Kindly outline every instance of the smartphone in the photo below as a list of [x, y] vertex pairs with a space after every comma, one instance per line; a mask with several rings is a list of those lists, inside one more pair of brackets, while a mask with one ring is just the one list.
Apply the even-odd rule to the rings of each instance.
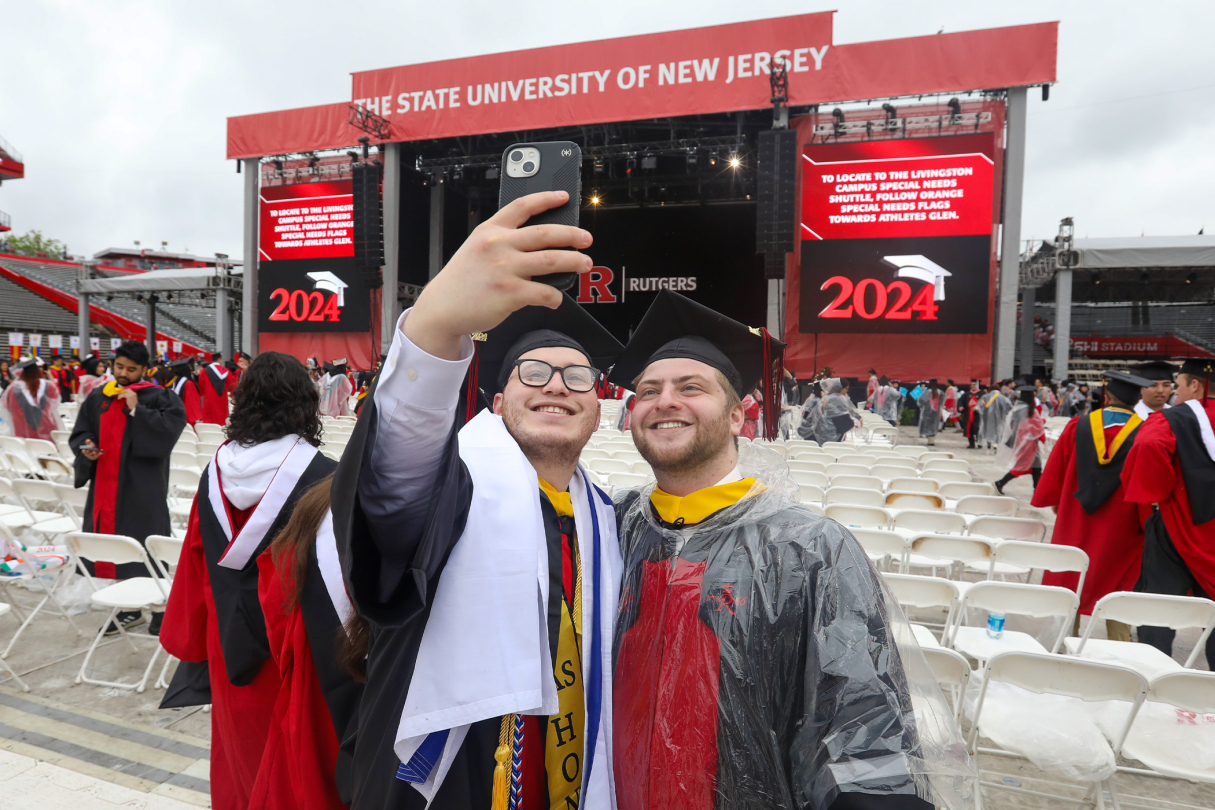
[[[581, 150], [577, 143], [565, 141], [514, 144], [503, 153], [500, 175], [499, 208], [522, 196], [538, 192], [564, 190], [570, 195], [565, 205], [547, 211], [530, 219], [527, 224], [553, 224], [578, 226], [581, 202]], [[572, 287], [577, 278], [577, 273], [560, 273], [535, 277], [535, 280], [565, 290]]]

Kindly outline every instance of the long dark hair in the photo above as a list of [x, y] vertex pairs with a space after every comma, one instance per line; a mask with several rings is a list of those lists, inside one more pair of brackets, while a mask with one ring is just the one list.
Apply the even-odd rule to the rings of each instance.
[[[270, 549], [271, 557], [282, 581], [285, 596], [283, 606], [284, 613], [289, 614], [298, 608], [304, 581], [307, 575], [308, 560], [321, 524], [329, 508], [332, 479], [332, 474], [313, 485], [299, 498], [286, 525], [273, 540]], [[338, 635], [333, 653], [339, 666], [358, 682], [366, 682], [366, 657], [369, 641], [369, 624], [360, 615], [354, 614], [345, 624], [344, 633]]]
[[229, 439], [247, 446], [297, 434], [314, 446], [321, 443], [322, 426], [318, 412], [319, 400], [318, 394], [303, 365], [293, 356], [276, 352], [264, 352], [259, 355], [242, 374], [234, 396], [234, 405], [226, 432]]

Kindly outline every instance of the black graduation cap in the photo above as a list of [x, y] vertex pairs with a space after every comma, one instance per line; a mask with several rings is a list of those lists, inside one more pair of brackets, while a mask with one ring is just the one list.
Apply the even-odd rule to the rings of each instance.
[[191, 367], [192, 361], [188, 358], [179, 358], [168, 365], [175, 375], [179, 377], [188, 375], [191, 371]]
[[1204, 378], [1212, 374], [1215, 369], [1215, 358], [1205, 357], [1200, 358], [1194, 357], [1189, 358], [1184, 358], [1183, 364], [1178, 372], [1197, 378]]
[[1103, 373], [1106, 389], [1121, 401], [1129, 405], [1133, 405], [1141, 399], [1141, 389], [1152, 385], [1154, 381], [1121, 370], [1111, 369]]
[[608, 381], [631, 389], [634, 380], [650, 364], [662, 359], [683, 358], [699, 361], [721, 372], [741, 399], [759, 387], [764, 395], [765, 434], [771, 438], [775, 433], [780, 411], [778, 397], [780, 371], [783, 367], [784, 344], [771, 337], [766, 330], [750, 328], [669, 289], [659, 292], [618, 359]]
[[223, 354], [220, 352], [213, 352], [210, 356], [211, 362], [217, 362], [223, 359]]
[[1019, 393], [1019, 397], [1020, 401], [1030, 404], [1036, 404], [1036, 387], [1031, 384], [1023, 384], [1017, 386], [1015, 390]]
[[39, 365], [38, 359], [34, 357], [29, 357], [16, 364], [13, 368], [14, 371], [20, 372], [30, 367]]
[[322, 370], [331, 375], [335, 373], [335, 369], [332, 363], [327, 362], [322, 365]]
[[887, 376], [883, 375], [878, 380], [879, 385], [886, 386], [890, 384], [890, 380]]
[[470, 378], [469, 392], [471, 407], [475, 410], [475, 389], [480, 388], [490, 399], [504, 388], [514, 369], [514, 363], [523, 354], [539, 348], [562, 347], [575, 349], [586, 356], [590, 365], [602, 371], [611, 366], [623, 349], [623, 345], [568, 294], [563, 294], [561, 305], [555, 310], [540, 306], [525, 307], [511, 314], [498, 326], [486, 333], [474, 336], [477, 357]]
[[1154, 360], [1130, 366], [1129, 371], [1138, 376], [1150, 381], [1173, 380], [1178, 368], [1175, 364], [1161, 360]]

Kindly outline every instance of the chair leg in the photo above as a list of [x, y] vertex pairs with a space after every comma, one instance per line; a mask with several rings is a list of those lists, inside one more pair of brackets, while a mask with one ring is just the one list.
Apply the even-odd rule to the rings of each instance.
[[157, 643], [152, 656], [139, 683], [136, 687], [136, 692], [141, 694], [145, 691], [148, 680], [161, 650], [161, 645]]
[[77, 684], [88, 681], [93, 682], [87, 676], [87, 669], [93, 655], [97, 647], [104, 635], [105, 631], [109, 624], [116, 616], [118, 609], [113, 608], [97, 633], [87, 652], [75, 682]]
[[5, 659], [0, 658], [0, 664], [9, 674], [25, 693], [30, 691], [30, 687], [22, 680]]
[[0, 654], [0, 658], [7, 658], [16, 642], [20, 636], [29, 625], [37, 614], [50, 598], [49, 594], [42, 598], [33, 611], [28, 614], [15, 633], [8, 644]]
[[61, 614], [75, 631], [78, 637], [84, 634], [81, 628], [77, 625], [60, 600], [57, 592], [64, 582], [70, 579], [71, 571], [71, 567], [64, 565], [60, 570], [50, 591], [49, 596]]
[[166, 652], [166, 660], [155, 683], [155, 687], [161, 689], [167, 689], [169, 684], [169, 683], [166, 677], [168, 671], [175, 658]]

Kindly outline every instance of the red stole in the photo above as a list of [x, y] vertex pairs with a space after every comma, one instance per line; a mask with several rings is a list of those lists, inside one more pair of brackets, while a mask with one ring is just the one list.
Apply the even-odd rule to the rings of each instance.
[[[99, 448], [105, 451], [97, 458], [93, 486], [92, 520], [94, 533], [115, 534], [116, 518], [116, 507], [123, 441], [129, 413], [124, 402], [117, 405], [120, 401], [115, 397], [110, 399], [99, 418]], [[123, 389], [137, 391], [143, 388], [155, 387], [152, 383], [140, 382]]]

